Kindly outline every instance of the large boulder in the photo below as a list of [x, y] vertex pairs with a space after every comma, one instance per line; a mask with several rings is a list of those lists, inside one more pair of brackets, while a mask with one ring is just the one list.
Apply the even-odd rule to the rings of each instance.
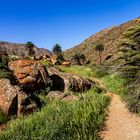
[[36, 106], [35, 102], [32, 102], [26, 94], [22, 91], [21, 91], [19, 87], [15, 85], [11, 85], [10, 80], [8, 79], [3, 79], [5, 78], [1, 79], [0, 80], [0, 108], [4, 113], [6, 115], [19, 115], [25, 110], [27, 111], [30, 106], [31, 106], [33, 107], [29, 110], [37, 108], [36, 107]]
[[29, 90], [35, 90], [36, 88], [46, 86], [50, 84], [50, 79], [48, 73], [46, 69], [43, 65], [39, 63], [34, 60], [15, 60], [17, 61], [13, 61], [9, 63], [9, 68], [12, 70], [15, 77], [18, 81], [21, 87], [22, 85], [23, 89], [24, 87]]
[[82, 77], [75, 74], [65, 73], [60, 72], [57, 68], [54, 67], [50, 67], [49, 69], [48, 67], [48, 71], [50, 75], [52, 82], [52, 90], [56, 91], [54, 90], [65, 92], [69, 91], [78, 92], [82, 92], [89, 89], [95, 85], [95, 82], [92, 81], [88, 79], [84, 78], [82, 78]]

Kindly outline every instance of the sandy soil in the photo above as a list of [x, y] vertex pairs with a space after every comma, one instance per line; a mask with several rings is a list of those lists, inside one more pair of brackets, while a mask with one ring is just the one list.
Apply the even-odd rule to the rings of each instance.
[[101, 138], [104, 140], [140, 140], [140, 117], [137, 116], [129, 112], [127, 108], [126, 107], [125, 103], [122, 102], [120, 98], [120, 96], [110, 93], [106, 94], [108, 95], [112, 98], [111, 103], [109, 107], [109, 113], [106, 121], [102, 131], [100, 133]]

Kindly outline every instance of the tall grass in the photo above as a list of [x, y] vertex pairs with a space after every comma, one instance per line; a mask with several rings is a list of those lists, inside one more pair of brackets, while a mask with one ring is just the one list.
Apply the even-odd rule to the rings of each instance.
[[93, 89], [83, 94], [85, 95], [82, 95], [79, 101], [70, 102], [66, 102], [61, 100], [55, 100], [51, 101], [39, 112], [37, 112], [27, 117], [23, 118], [19, 118], [8, 123], [7, 131], [1, 133], [0, 136], [0, 140], [54, 140], [95, 140], [99, 139], [98, 135], [98, 131], [99, 131], [102, 125], [107, 112], [107, 107], [109, 103], [109, 98], [106, 97], [101, 94], [96, 93], [95, 94]]
[[62, 66], [58, 66], [59, 70], [63, 72], [77, 74], [82, 76], [85, 77], [89, 78], [90, 77], [94, 77], [95, 76], [95, 72], [90, 69], [90, 68], [83, 66], [78, 66], [75, 65], [75, 66], [66, 67]]
[[117, 73], [113, 73], [115, 74], [110, 74], [103, 77], [100, 79], [104, 82], [103, 83], [110, 92], [122, 95], [123, 96], [125, 92], [125, 85], [124, 87], [125, 80]]

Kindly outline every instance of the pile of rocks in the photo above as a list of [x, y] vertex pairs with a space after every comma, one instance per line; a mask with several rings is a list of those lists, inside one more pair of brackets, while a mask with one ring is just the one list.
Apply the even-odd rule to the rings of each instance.
[[23, 113], [25, 113], [29, 111], [34, 111], [37, 107], [37, 103], [29, 97], [29, 93], [34, 93], [35, 90], [40, 89], [44, 87], [49, 87], [51, 90], [51, 92], [58, 91], [61, 93], [69, 91], [78, 92], [82, 92], [89, 89], [93, 86], [95, 85], [95, 83], [87, 79], [74, 74], [65, 74], [61, 72], [57, 69], [53, 67], [47, 69], [41, 64], [34, 60], [17, 60], [9, 63], [9, 67], [13, 74], [18, 84], [16, 85], [12, 85], [9, 79], [5, 79], [5, 78], [0, 79], [0, 90], [1, 88], [0, 95], [0, 107], [6, 115], [12, 115], [14, 114], [19, 115]]

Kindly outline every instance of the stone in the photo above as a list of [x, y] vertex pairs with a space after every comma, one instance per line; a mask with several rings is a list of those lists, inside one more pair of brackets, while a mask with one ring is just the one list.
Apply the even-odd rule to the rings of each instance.
[[45, 67], [41, 64], [34, 60], [15, 60], [17, 61], [13, 61], [9, 63], [9, 67], [11, 71], [12, 70], [15, 77], [19, 83], [20, 86], [29, 90], [33, 90], [37, 88], [49, 85], [51, 82], [47, 71]]
[[69, 61], [64, 61], [63, 63], [62, 61], [62, 66], [66, 66], [67, 67], [71, 66], [71, 62]]
[[50, 100], [53, 99], [62, 99], [64, 95], [64, 93], [60, 91], [50, 91], [47, 96]]
[[28, 107], [31, 106], [32, 106], [32, 109], [35, 109], [37, 106], [31, 102], [31, 101], [27, 95], [22, 91], [21, 90], [17, 85], [12, 85], [9, 79], [2, 78], [1, 80], [0, 78], [0, 108], [3, 112], [4, 114], [8, 116], [9, 114], [9, 116], [14, 115], [18, 115], [18, 116], [23, 113], [23, 109], [24, 110], [28, 111]]
[[57, 68], [53, 67], [49, 67], [51, 68], [48, 68], [48, 71], [50, 75], [50, 77], [52, 81], [52, 90], [55, 91], [57, 90], [63, 92], [71, 91], [76, 92], [82, 92], [89, 89], [95, 85], [95, 82], [92, 81], [88, 79], [84, 78], [82, 78], [82, 77], [75, 74], [65, 73], [60, 72]]
[[67, 101], [75, 101], [79, 99], [78, 96], [71, 94], [73, 93], [66, 94], [60, 91], [50, 91], [47, 96], [50, 100], [55, 99], [57, 99]]
[[54, 65], [58, 62], [57, 57], [56, 55], [52, 55], [50, 58], [53, 65]]

